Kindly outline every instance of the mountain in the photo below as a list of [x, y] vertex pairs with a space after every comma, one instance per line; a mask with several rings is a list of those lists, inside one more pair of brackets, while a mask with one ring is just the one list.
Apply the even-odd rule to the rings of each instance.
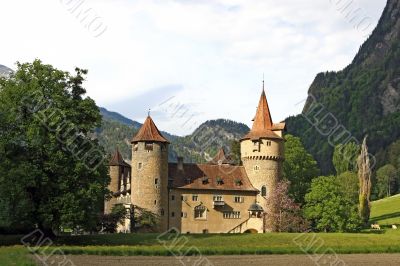
[[116, 112], [114, 112], [110, 111], [105, 108], [101, 107], [99, 107], [101, 115], [102, 115], [104, 119], [113, 120], [117, 121], [123, 124], [128, 126], [132, 126], [136, 129], [138, 129], [143, 125], [140, 123], [127, 118]]
[[[182, 137], [163, 132], [162, 133], [171, 143], [169, 151], [169, 161], [176, 161], [178, 156], [183, 156], [186, 162], [203, 162], [215, 155], [220, 147], [224, 147], [226, 151], [229, 151], [232, 140], [237, 140], [248, 132], [249, 128], [244, 124], [224, 119], [206, 121], [202, 124], [190, 135]], [[137, 132], [142, 124], [127, 118], [115, 112], [111, 112], [103, 108], [99, 108], [103, 117], [102, 122], [102, 127], [97, 130], [96, 135], [100, 143], [105, 149], [107, 153], [111, 154], [117, 147], [125, 159], [130, 160], [131, 156], [130, 141]]]
[[12, 69], [9, 68], [3, 65], [0, 65], [0, 77], [4, 77], [7, 76], [13, 72]]
[[309, 89], [309, 95], [301, 115], [286, 118], [288, 132], [301, 138], [305, 146], [317, 160], [324, 174], [335, 172], [331, 160], [334, 146], [342, 142], [346, 136], [352, 136], [360, 142], [364, 136], [368, 135], [369, 151], [376, 155], [378, 166], [383, 163], [387, 147], [400, 137], [400, 0], [388, 0], [387, 4], [376, 28], [359, 50], [352, 63], [343, 70], [338, 72], [327, 72], [318, 74]]

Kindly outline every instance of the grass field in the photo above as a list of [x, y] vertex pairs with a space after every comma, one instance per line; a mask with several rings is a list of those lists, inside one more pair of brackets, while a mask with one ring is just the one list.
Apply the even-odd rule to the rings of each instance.
[[400, 225], [400, 194], [394, 196], [372, 202], [371, 217], [371, 222], [377, 223], [381, 225], [390, 225], [395, 224]]
[[13, 246], [11, 247], [1, 247], [0, 250], [0, 266], [16, 265], [21, 266], [31, 266], [36, 265], [33, 261], [33, 260], [28, 257], [29, 252], [28, 251], [25, 247], [19, 246]]
[[[194, 255], [200, 253], [204, 255], [262, 254], [301, 254], [305, 251], [316, 253], [334, 252], [339, 253], [400, 253], [400, 230], [387, 229], [379, 231], [368, 231], [354, 234], [346, 233], [310, 233], [306, 234], [284, 233], [254, 234], [214, 234], [182, 235], [177, 238], [172, 235], [167, 235], [158, 240], [158, 234], [124, 234], [102, 235], [72, 236], [59, 237], [46, 252], [56, 249], [61, 249], [64, 254], [111, 255], [125, 256], [134, 255], [147, 255], [170, 256], [176, 254]], [[27, 255], [29, 254], [28, 249], [22, 246], [11, 246], [19, 244], [22, 236], [0, 236], [0, 246], [9, 246], [0, 248], [0, 265], [34, 265]], [[372, 203], [371, 221], [383, 225], [400, 224], [400, 195], [377, 201]]]

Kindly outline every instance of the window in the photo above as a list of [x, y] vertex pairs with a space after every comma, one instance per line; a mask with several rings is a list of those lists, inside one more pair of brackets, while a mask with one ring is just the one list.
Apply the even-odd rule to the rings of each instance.
[[198, 201], [198, 195], [192, 195], [192, 201]]
[[203, 177], [202, 179], [202, 183], [203, 185], [208, 184], [208, 177]]
[[261, 196], [266, 197], [267, 195], [267, 190], [266, 186], [262, 186], [261, 191]]
[[151, 143], [146, 143], [145, 146], [145, 150], [148, 151], [148, 152], [153, 150], [153, 144]]
[[203, 234], [208, 234], [209, 232], [209, 230], [207, 229], [203, 229]]
[[259, 151], [260, 150], [260, 146], [258, 141], [253, 141], [253, 153], [255, 151]]
[[175, 213], [173, 212], [171, 212], [171, 217], [175, 217]]
[[181, 212], [181, 217], [183, 218], [187, 218], [187, 213], [185, 212]]
[[194, 208], [194, 218], [197, 219], [206, 219], [206, 207], [202, 206], [198, 206]]
[[259, 171], [260, 169], [261, 168], [257, 165], [256, 164], [253, 168], [254, 171]]
[[155, 183], [154, 181], [155, 185], [158, 185], [158, 178], [155, 178]]
[[154, 205], [158, 204], [157, 203], [157, 200], [154, 200]]
[[266, 146], [271, 146], [271, 141], [267, 141], [266, 144]]
[[224, 183], [222, 178], [221, 177], [217, 177], [216, 179], [217, 183], [217, 185], [222, 185]]
[[183, 201], [187, 201], [187, 196], [183, 196], [182, 194], [181, 199]]
[[213, 201], [223, 201], [223, 197], [220, 195], [214, 195], [213, 197]]
[[175, 199], [175, 195], [171, 195], [171, 200], [174, 201]]
[[242, 196], [234, 196], [234, 202], [237, 203], [243, 203], [244, 201], [244, 197]]
[[240, 212], [238, 211], [224, 211], [223, 214], [223, 218], [226, 219], [240, 219]]
[[142, 169], [143, 165], [141, 162], [139, 162], [137, 167], [138, 167], [139, 170]]

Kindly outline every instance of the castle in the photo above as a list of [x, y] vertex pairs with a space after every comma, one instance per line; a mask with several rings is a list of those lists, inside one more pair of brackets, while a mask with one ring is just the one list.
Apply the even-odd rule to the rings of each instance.
[[[264, 89], [263, 89], [250, 132], [241, 138], [240, 145], [242, 166], [232, 165], [222, 149], [217, 154], [213, 160], [204, 164], [187, 164], [183, 162], [183, 158], [178, 158], [178, 162], [168, 162], [168, 148], [169, 142], [160, 132], [149, 115], [135, 137], [131, 140], [132, 148], [132, 160], [130, 165], [125, 162], [117, 150], [109, 162], [111, 181], [109, 187], [114, 196], [109, 200], [105, 202], [105, 212], [108, 213], [115, 204], [123, 204], [135, 214], [135, 209], [145, 209], [157, 215], [158, 219], [157, 231], [165, 231], [173, 228], [182, 233], [242, 233], [246, 232], [259, 233], [270, 231], [263, 218], [268, 201], [268, 197], [274, 189], [282, 174], [282, 166], [284, 158], [284, 144], [283, 133], [285, 129], [285, 123], [274, 124], [272, 120]], [[126, 219], [125, 223], [117, 229], [121, 232], [130, 232], [130, 220]]]

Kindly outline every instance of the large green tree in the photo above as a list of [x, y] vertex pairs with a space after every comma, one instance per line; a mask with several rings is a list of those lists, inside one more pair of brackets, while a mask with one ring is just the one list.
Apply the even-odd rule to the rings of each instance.
[[360, 151], [360, 146], [353, 142], [350, 142], [346, 144], [340, 144], [335, 147], [332, 161], [336, 171], [337, 175], [339, 175], [345, 172], [349, 171], [353, 172], [357, 172], [357, 159], [359, 155]]
[[343, 190], [343, 187], [339, 179], [334, 176], [323, 176], [312, 180], [311, 190], [306, 196], [306, 203], [304, 211], [306, 218], [310, 220], [313, 228], [317, 231], [332, 232], [345, 232], [358, 231], [361, 227], [361, 220], [358, 215], [358, 211], [357, 206], [358, 200], [357, 196], [351, 196]]
[[283, 166], [283, 170], [284, 178], [290, 182], [289, 193], [294, 200], [298, 203], [303, 204], [305, 195], [308, 191], [311, 184], [311, 180], [319, 175], [319, 171], [317, 163], [314, 159], [305, 149], [300, 139], [289, 134], [285, 136], [285, 160]]
[[377, 170], [376, 176], [377, 178], [377, 185], [378, 197], [381, 198], [390, 196], [395, 194], [400, 191], [399, 190], [399, 184], [400, 182], [398, 172], [396, 168], [392, 165], [390, 164], [386, 164], [388, 165], [383, 166]]
[[82, 85], [86, 71], [77, 68], [74, 74], [58, 70], [51, 66], [43, 64], [39, 59], [31, 63], [17, 64], [17, 70], [11, 77], [0, 79], [0, 205], [7, 207], [0, 212], [2, 226], [17, 227], [38, 227], [49, 235], [62, 226], [71, 227], [80, 226], [88, 230], [95, 227], [104, 197], [107, 193], [107, 185], [109, 181], [102, 148], [92, 136], [94, 131], [101, 123], [101, 116], [94, 100], [84, 96], [86, 92]]

